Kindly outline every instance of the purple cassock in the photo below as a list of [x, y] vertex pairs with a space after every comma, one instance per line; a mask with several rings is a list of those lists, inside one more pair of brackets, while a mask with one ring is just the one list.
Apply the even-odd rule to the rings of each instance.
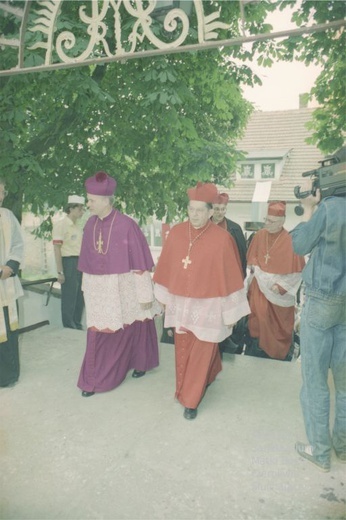
[[[87, 346], [78, 381], [78, 387], [87, 392], [102, 392], [114, 389], [124, 380], [129, 370], [147, 371], [158, 366], [158, 346], [156, 330], [152, 311], [143, 311], [139, 304], [154, 300], [151, 284], [142, 299], [137, 281], [144, 275], [133, 274], [132, 271], [147, 272], [147, 279], [151, 282], [148, 273], [152, 270], [154, 263], [147, 242], [136, 221], [114, 209], [107, 217], [101, 219], [96, 216], [91, 216], [85, 225], [78, 267], [83, 273], [83, 288], [86, 306], [87, 324]], [[114, 315], [117, 315], [119, 325], [114, 326]]]

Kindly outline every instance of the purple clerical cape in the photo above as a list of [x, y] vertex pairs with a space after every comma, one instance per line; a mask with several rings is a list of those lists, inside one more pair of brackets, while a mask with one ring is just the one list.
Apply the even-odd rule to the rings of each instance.
[[[87, 336], [87, 346], [78, 381], [78, 385], [82, 390], [90, 392], [105, 392], [117, 387], [125, 378], [129, 369], [135, 369], [144, 372], [158, 366], [158, 345], [154, 319], [137, 320], [130, 324], [124, 323], [122, 328], [113, 332], [96, 330], [93, 326], [88, 327]], [[78, 269], [84, 273], [83, 277], [90, 275], [122, 275], [126, 274], [129, 278], [143, 275], [127, 274], [132, 271], [151, 271], [154, 264], [146, 239], [136, 222], [129, 217], [115, 210], [110, 213], [104, 220], [94, 216], [90, 217], [85, 225], [78, 265]], [[89, 311], [89, 306], [95, 305], [95, 298], [85, 293], [86, 308], [87, 316]], [[119, 308], [122, 303], [122, 295], [115, 292], [110, 297], [119, 299]], [[133, 301], [134, 305], [140, 306], [139, 301]], [[106, 300], [103, 305], [108, 305]]]
[[[78, 265], [78, 269], [83, 272], [96, 275], [115, 274], [121, 274], [130, 272], [132, 270], [151, 271], [154, 264], [150, 250], [146, 240], [140, 228], [134, 220], [116, 210], [112, 210], [111, 214], [102, 219], [96, 216], [91, 216], [85, 225]], [[98, 241], [101, 233], [102, 241], [102, 254], [98, 250]]]

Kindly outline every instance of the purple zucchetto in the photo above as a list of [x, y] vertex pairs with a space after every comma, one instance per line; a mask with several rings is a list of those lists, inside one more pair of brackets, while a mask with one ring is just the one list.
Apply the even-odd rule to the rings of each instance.
[[85, 182], [85, 186], [87, 193], [94, 195], [109, 196], [114, 195], [116, 189], [117, 183], [115, 179], [111, 177], [104, 171], [99, 171], [93, 176], [88, 178]]

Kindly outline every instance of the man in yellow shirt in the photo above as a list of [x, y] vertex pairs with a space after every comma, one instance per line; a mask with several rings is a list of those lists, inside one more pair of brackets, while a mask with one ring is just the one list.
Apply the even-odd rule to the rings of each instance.
[[77, 268], [81, 245], [83, 230], [77, 221], [82, 217], [84, 210], [85, 198], [75, 195], [68, 196], [68, 202], [65, 208], [66, 216], [53, 224], [53, 241], [56, 264], [58, 275], [58, 280], [61, 285], [61, 302], [62, 322], [64, 327], [82, 330], [81, 320], [84, 307], [84, 301], [83, 294], [81, 289], [82, 275]]

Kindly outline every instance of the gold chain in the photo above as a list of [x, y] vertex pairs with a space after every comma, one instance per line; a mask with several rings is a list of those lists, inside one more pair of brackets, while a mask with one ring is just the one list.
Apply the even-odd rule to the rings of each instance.
[[190, 259], [190, 252], [194, 243], [205, 233], [211, 224], [210, 220], [207, 226], [206, 226], [204, 230], [200, 233], [192, 240], [191, 237], [191, 225], [189, 221], [189, 245], [187, 255], [183, 260], [182, 258], [182, 263], [184, 263], [184, 269], [187, 269], [187, 266], [193, 262]]
[[267, 264], [269, 259], [271, 258], [269, 254], [270, 251], [274, 246], [280, 237], [283, 231], [283, 228], [280, 233], [273, 243], [269, 248], [268, 240], [269, 232], [267, 232], [266, 239], [266, 248], [267, 250], [265, 256], [264, 254], [265, 262]]
[[116, 211], [115, 211], [111, 224], [108, 236], [107, 244], [105, 252], [103, 249], [103, 244], [101, 228], [99, 231], [99, 236], [97, 242], [95, 238], [97, 222], [98, 220], [96, 219], [93, 232], [93, 241], [94, 249], [100, 254], [106, 255], [108, 252], [110, 241], [110, 240], [112, 229], [116, 214]]

